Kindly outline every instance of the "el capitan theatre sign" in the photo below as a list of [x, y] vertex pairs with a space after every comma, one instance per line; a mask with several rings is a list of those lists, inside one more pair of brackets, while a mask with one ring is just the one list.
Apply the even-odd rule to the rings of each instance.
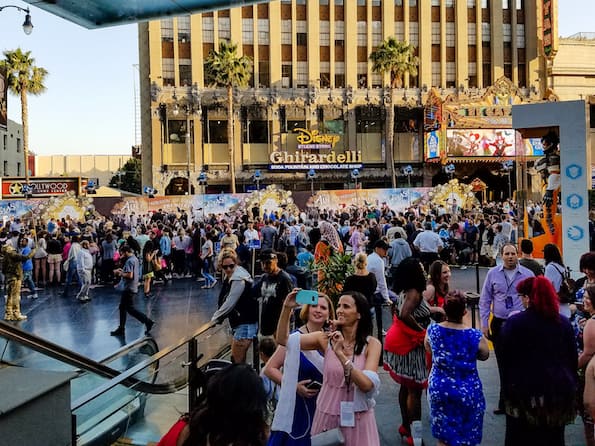
[[[64, 194], [72, 190], [78, 197], [80, 189], [80, 178], [55, 177], [53, 178], [30, 178], [29, 183], [31, 187], [31, 198], [37, 198], [50, 197]], [[1, 178], [2, 199], [12, 199], [25, 198], [24, 187], [26, 184], [24, 178]]]

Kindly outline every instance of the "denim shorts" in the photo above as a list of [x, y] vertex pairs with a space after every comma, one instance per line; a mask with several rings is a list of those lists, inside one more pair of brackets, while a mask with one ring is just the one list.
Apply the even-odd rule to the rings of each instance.
[[242, 324], [233, 329], [233, 336], [235, 340], [252, 339], [257, 336], [258, 328], [258, 323], [251, 323], [249, 324]]

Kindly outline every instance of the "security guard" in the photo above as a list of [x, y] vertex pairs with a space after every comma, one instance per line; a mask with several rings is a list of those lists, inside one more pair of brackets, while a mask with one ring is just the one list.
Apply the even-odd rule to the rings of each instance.
[[19, 254], [10, 243], [6, 243], [2, 248], [3, 260], [3, 272], [5, 276], [5, 280], [7, 293], [7, 298], [5, 308], [5, 321], [19, 321], [26, 320], [28, 317], [20, 313], [20, 295], [23, 276], [22, 262], [32, 258], [35, 252], [35, 248], [27, 255]]

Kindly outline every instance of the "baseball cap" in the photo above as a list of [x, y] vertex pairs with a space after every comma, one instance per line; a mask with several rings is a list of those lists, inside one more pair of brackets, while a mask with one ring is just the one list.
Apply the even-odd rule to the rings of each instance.
[[389, 245], [383, 240], [381, 239], [377, 241], [376, 241], [374, 245], [374, 248], [379, 248], [387, 250], [389, 249]]

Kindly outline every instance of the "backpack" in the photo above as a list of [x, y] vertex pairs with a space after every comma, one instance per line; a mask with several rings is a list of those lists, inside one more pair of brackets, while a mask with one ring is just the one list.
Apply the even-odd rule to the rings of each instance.
[[566, 304], [573, 303], [575, 299], [576, 287], [576, 281], [570, 277], [570, 272], [567, 267], [562, 273], [556, 266], [555, 268], [562, 277], [562, 281], [559, 288], [558, 295], [561, 304]]

